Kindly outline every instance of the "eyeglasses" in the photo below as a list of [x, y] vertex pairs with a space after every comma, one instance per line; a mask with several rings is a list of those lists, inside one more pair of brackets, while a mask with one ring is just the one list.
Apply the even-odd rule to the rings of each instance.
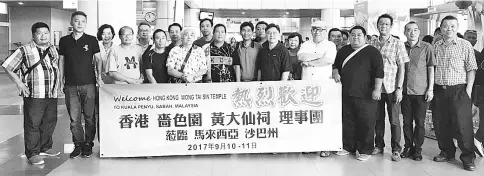
[[322, 28], [312, 28], [312, 31], [317, 32], [323, 32], [327, 30], [328, 29]]

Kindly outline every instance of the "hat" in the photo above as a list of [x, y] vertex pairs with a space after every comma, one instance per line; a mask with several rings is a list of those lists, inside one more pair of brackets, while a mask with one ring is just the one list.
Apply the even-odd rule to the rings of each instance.
[[316, 21], [312, 23], [311, 26], [312, 27], [316, 27], [327, 28], [327, 24], [325, 22], [321, 21]]

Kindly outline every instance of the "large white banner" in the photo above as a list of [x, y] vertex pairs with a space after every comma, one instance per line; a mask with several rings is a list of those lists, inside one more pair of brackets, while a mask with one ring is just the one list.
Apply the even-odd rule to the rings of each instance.
[[179, 84], [105, 85], [100, 89], [100, 149], [101, 157], [125, 157], [212, 154], [237, 153], [292, 152], [315, 151], [338, 151], [342, 149], [341, 100], [341, 85], [329, 79], [325, 81], [307, 81], [220, 83]]

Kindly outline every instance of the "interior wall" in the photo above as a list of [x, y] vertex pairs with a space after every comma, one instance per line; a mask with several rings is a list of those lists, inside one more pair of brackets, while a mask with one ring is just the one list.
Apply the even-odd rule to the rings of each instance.
[[[51, 9], [51, 21], [50, 25], [51, 31], [51, 41], [53, 45], [54, 43], [54, 32], [56, 31], [60, 31], [61, 35], [59, 38], [68, 34], [68, 29], [71, 25], [70, 24], [70, 17], [72, 12], [63, 10], [55, 9]], [[96, 35], [94, 34], [89, 34], [92, 35]]]
[[32, 40], [31, 27], [34, 23], [39, 22], [43, 22], [50, 25], [51, 23], [51, 8], [37, 7], [10, 7], [10, 22], [12, 31], [11, 34], [11, 43], [10, 43], [12, 50], [17, 48], [13, 43], [17, 42], [21, 42], [22, 44], [26, 44]]

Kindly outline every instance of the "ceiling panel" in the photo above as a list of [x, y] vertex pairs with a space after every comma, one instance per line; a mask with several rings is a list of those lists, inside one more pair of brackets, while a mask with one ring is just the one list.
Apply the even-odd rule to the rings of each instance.
[[[311, 9], [287, 9], [283, 10], [281, 9], [259, 10], [237, 9], [202, 9], [200, 10], [205, 11], [214, 12], [215, 17], [230, 18], [293, 18], [316, 17], [321, 17], [321, 10]], [[354, 10], [352, 9], [345, 9], [340, 11], [341, 17], [346, 17], [353, 16]]]

